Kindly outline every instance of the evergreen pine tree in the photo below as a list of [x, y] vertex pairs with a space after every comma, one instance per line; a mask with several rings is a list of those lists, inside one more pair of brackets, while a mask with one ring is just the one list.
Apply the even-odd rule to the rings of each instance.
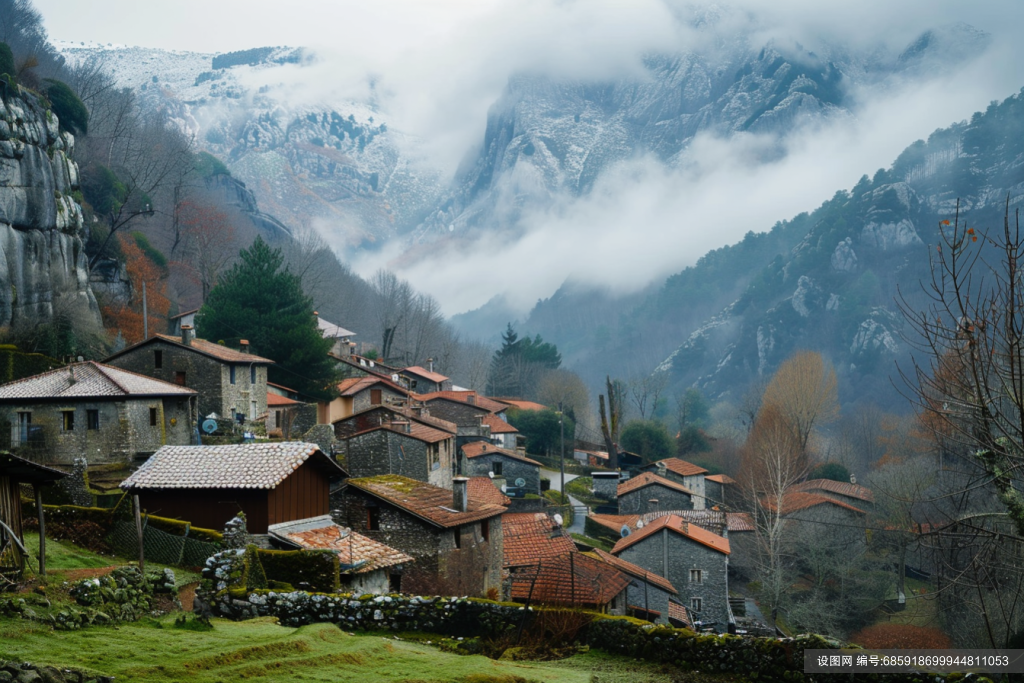
[[333, 363], [328, 356], [333, 341], [322, 336], [313, 309], [312, 299], [303, 292], [299, 278], [286, 267], [282, 269], [283, 257], [280, 250], [271, 248], [261, 237], [257, 237], [250, 248], [240, 253], [240, 259], [211, 291], [199, 313], [197, 325], [204, 338], [234, 346], [242, 339], [249, 340], [255, 352], [276, 362], [268, 370], [269, 381], [289, 386], [309, 398], [328, 399], [333, 395], [338, 376]]

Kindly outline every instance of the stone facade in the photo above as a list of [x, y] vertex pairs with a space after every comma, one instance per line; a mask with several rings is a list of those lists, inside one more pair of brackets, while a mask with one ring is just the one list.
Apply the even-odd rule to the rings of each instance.
[[704, 473], [694, 475], [682, 476], [668, 468], [650, 468], [649, 466], [648, 470], [653, 472], [662, 477], [680, 484], [693, 492], [692, 505], [688, 505], [683, 508], [678, 508], [669, 506], [661, 505], [661, 509], [689, 509], [702, 510], [707, 507], [706, 500], [708, 494], [706, 486], [705, 475]]
[[618, 472], [593, 472], [592, 477], [594, 495], [604, 500], [613, 501], [617, 500], [617, 489], [620, 480]]
[[[501, 573], [503, 557], [503, 541], [500, 515], [454, 528], [442, 528], [351, 486], [347, 486], [332, 496], [332, 512], [335, 522], [414, 557], [416, 562], [404, 569], [401, 580], [401, 592], [414, 593], [483, 596], [491, 589], [501, 591]], [[375, 510], [372, 518], [377, 528], [370, 529], [371, 508]], [[456, 533], [460, 540], [456, 548]]]
[[202, 417], [215, 413], [222, 417], [232, 418], [239, 413], [251, 421], [267, 412], [267, 362], [231, 362], [215, 358], [191, 348], [160, 337], [155, 337], [144, 343], [131, 347], [107, 360], [108, 364], [161, 380], [182, 385], [199, 392], [199, 410]]
[[[478, 435], [481, 427], [481, 417], [490, 414], [489, 411], [479, 406], [448, 399], [433, 399], [427, 403], [431, 416], [455, 423], [459, 429], [459, 436], [468, 435]], [[490, 441], [490, 431], [487, 427], [485, 439]]]
[[[659, 616], [651, 618], [654, 623], [663, 624], [668, 624], [669, 602], [670, 598], [678, 601], [678, 597], [674, 594], [653, 584], [637, 579], [633, 579], [627, 589], [627, 603], [630, 608], [639, 608], [641, 610], [658, 612]], [[633, 613], [632, 609], [628, 612]]]
[[388, 428], [379, 428], [340, 440], [336, 447], [336, 452], [342, 464], [352, 477], [367, 477], [385, 474], [394, 474], [429, 483], [442, 488], [451, 489], [454, 465], [454, 437], [434, 443], [430, 443]]
[[[123, 398], [113, 400], [100, 398], [63, 403], [55, 401], [28, 403], [10, 403], [0, 407], [0, 414], [10, 425], [8, 436], [12, 448], [34, 460], [71, 465], [76, 458], [87, 457], [92, 464], [123, 462], [150, 455], [164, 445], [187, 445], [191, 444], [196, 415], [195, 398], [180, 397], [155, 397]], [[30, 432], [21, 427], [25, 420], [20, 414], [30, 414]]]
[[[618, 501], [619, 514], [641, 514], [663, 510], [685, 510], [694, 508], [693, 499], [689, 495], [665, 486], [652, 484], [619, 496]], [[652, 503], [651, 499], [656, 499], [658, 503]]]
[[[666, 528], [633, 544], [615, 554], [621, 558], [668, 579], [678, 591], [679, 601], [691, 610], [693, 617], [706, 623], [715, 622], [715, 629], [722, 633], [728, 629], [730, 614], [728, 602], [728, 556]], [[696, 600], [700, 600], [700, 610], [694, 609]]]
[[[501, 453], [489, 453], [467, 459], [464, 454], [460, 456], [460, 474], [470, 477], [488, 476], [492, 471], [496, 477], [503, 477], [507, 483], [508, 495], [512, 495], [519, 492], [540, 495], [540, 466]], [[520, 487], [515, 483], [520, 479], [524, 480], [525, 485]]]

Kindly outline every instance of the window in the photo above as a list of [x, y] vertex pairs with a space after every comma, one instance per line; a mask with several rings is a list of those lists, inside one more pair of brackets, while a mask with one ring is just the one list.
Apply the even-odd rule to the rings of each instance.
[[702, 599], [698, 597], [692, 597], [690, 603], [690, 607], [691, 611], [696, 612], [700, 612], [702, 609]]
[[65, 432], [74, 430], [74, 424], [75, 410], [67, 410], [62, 412], [62, 427]]
[[429, 461], [431, 470], [436, 470], [440, 468], [440, 445], [435, 443], [428, 446]]
[[454, 536], [454, 543], [456, 549], [461, 549], [462, 545], [462, 527], [457, 527], [453, 530]]
[[19, 438], [19, 444], [27, 444], [29, 437], [29, 433], [31, 425], [31, 412], [18, 412], [19, 428], [18, 434]]
[[256, 370], [255, 366], [251, 364], [250, 367], [250, 382], [251, 384], [255, 384], [257, 380], [256, 379]]
[[283, 428], [283, 410], [275, 410], [275, 418], [274, 423], [276, 428]]
[[162, 368], [163, 354], [162, 350], [154, 350], [154, 368], [158, 369]]
[[398, 573], [391, 573], [388, 575], [389, 587], [389, 593], [401, 593], [401, 581], [402, 575]]
[[490, 525], [489, 520], [482, 520], [481, 523], [481, 537], [484, 542], [489, 542], [490, 538]]
[[702, 584], [702, 570], [698, 569], [690, 569], [690, 583]]
[[380, 507], [367, 507], [367, 530], [372, 531], [380, 530]]
[[157, 422], [158, 412], [156, 408], [149, 408], [149, 416], [150, 426], [156, 426]]
[[174, 383], [180, 386], [186, 386], [186, 372], [182, 371], [176, 371], [174, 378]]
[[492, 462], [492, 469], [495, 476], [502, 476], [503, 472], [503, 463], [499, 461]]
[[87, 430], [99, 430], [99, 413], [98, 409], [87, 409]]
[[229, 366], [230, 384], [236, 384], [236, 367], [233, 365]]

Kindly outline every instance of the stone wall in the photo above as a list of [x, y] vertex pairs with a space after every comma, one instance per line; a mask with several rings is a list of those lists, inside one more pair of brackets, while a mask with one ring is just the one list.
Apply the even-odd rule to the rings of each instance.
[[[516, 487], [516, 480], [522, 478], [526, 483], [522, 492], [539, 495], [540, 491], [540, 467], [500, 453], [490, 453], [471, 458], [462, 456], [461, 472], [466, 476], [474, 477], [479, 476], [489, 476], [489, 472], [494, 471], [496, 476], [501, 476], [505, 478], [507, 487], [511, 490]], [[501, 472], [495, 471], [495, 463], [501, 463]]]
[[[486, 410], [477, 406], [441, 399], [435, 399], [428, 403], [429, 411], [431, 416], [455, 423], [459, 428], [459, 435], [462, 436], [465, 428], [479, 428], [481, 425], [480, 418], [487, 414]], [[487, 433], [489, 441], [489, 427]]]
[[410, 436], [387, 429], [378, 429], [347, 438], [339, 442], [336, 451], [344, 460], [344, 466], [352, 477], [367, 477], [385, 474], [394, 474], [429, 483], [442, 488], [452, 489], [452, 451], [454, 438], [435, 444], [429, 444]]
[[668, 610], [670, 597], [678, 600], [678, 597], [668, 591], [639, 579], [631, 577], [631, 581], [627, 589], [627, 606], [658, 612], [660, 616], [654, 619], [654, 623], [663, 624], [668, 624]]
[[[693, 499], [689, 495], [664, 486], [654, 485], [645, 486], [618, 497], [619, 514], [640, 514], [662, 510], [685, 510], [693, 508]], [[650, 503], [651, 499], [658, 499], [656, 504]]]

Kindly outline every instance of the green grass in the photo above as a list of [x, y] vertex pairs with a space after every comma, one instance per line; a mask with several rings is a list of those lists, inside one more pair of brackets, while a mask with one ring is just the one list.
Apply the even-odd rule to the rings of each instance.
[[[508, 662], [491, 660], [481, 656], [462, 656], [445, 653], [424, 643], [394, 640], [380, 635], [350, 635], [327, 623], [296, 628], [281, 627], [269, 618], [240, 622], [215, 619], [213, 631], [201, 632], [175, 628], [173, 615], [160, 619], [113, 627], [93, 627], [79, 631], [53, 632], [42, 626], [18, 620], [0, 619], [0, 659], [25, 660], [43, 664], [81, 668], [135, 682], [184, 681], [191, 683], [250, 680], [367, 683], [387, 682], [448, 683], [516, 683], [526, 681], [561, 683], [587, 683], [592, 674], [585, 662], [596, 655], [585, 655], [581, 666], [544, 662]], [[667, 678], [628, 678], [637, 667], [635, 662], [619, 659], [617, 678], [600, 677], [600, 681], [671, 681]], [[616, 668], [610, 657], [601, 657], [601, 669]]]
[[591, 477], [579, 477], [567, 483], [565, 487], [566, 493], [572, 496], [584, 504], [590, 506], [595, 506], [604, 503], [604, 501], [594, 496], [591, 489], [593, 485]]
[[607, 552], [611, 552], [612, 545], [603, 540], [598, 539], [575, 533], [571, 533], [571, 537], [575, 540], [588, 545], [598, 548]]

